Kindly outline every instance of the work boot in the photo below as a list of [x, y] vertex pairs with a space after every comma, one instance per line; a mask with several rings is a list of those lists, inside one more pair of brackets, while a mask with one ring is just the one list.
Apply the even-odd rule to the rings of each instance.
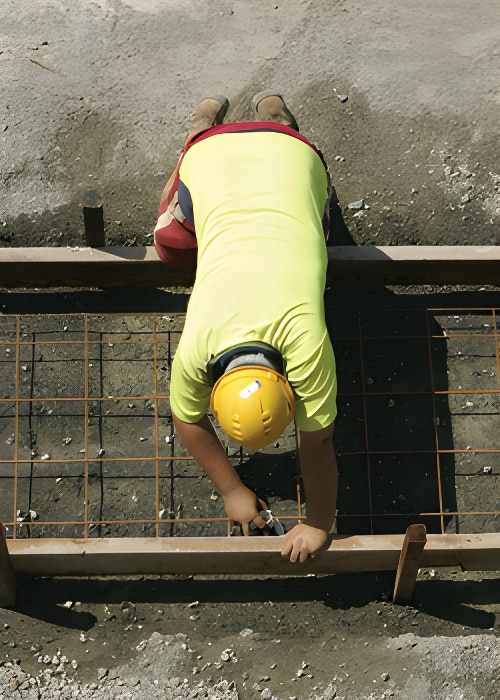
[[253, 97], [252, 102], [260, 121], [268, 121], [282, 124], [299, 131], [299, 128], [295, 118], [286, 105], [281, 95], [268, 91], [262, 91]]
[[198, 105], [196, 109], [189, 128], [189, 136], [202, 129], [221, 124], [223, 121], [229, 107], [229, 102], [227, 97], [217, 95], [212, 97], [203, 99]]

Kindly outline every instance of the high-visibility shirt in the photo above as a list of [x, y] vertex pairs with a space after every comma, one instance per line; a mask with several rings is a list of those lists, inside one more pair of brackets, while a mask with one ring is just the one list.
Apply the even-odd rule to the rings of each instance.
[[276, 348], [284, 359], [286, 374], [296, 396], [295, 422], [300, 430], [313, 431], [331, 425], [336, 415], [336, 376], [334, 355], [325, 322], [323, 297], [325, 285], [327, 258], [322, 222], [328, 195], [328, 179], [322, 159], [310, 144], [283, 131], [258, 130], [220, 132], [194, 143], [184, 155], [180, 169], [179, 202], [190, 200], [198, 245], [198, 259], [196, 277], [188, 306], [185, 324], [173, 362], [170, 390], [171, 409], [180, 419], [189, 423], [197, 422], [208, 412], [211, 390], [207, 375], [207, 364], [211, 358], [236, 345], [262, 341]]

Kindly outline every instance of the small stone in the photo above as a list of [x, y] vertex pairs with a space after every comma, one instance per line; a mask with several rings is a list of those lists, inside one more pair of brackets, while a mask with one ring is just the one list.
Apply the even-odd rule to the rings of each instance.
[[31, 522], [38, 519], [38, 514], [35, 510], [31, 509], [27, 512], [21, 512], [19, 509], [17, 512], [17, 521], [20, 522]]
[[390, 677], [389, 673], [385, 673], [387, 672], [381, 674], [381, 679], [385, 682], [387, 682], [390, 678]]
[[490, 466], [485, 466], [483, 469], [483, 473], [487, 474], [491, 474], [492, 472], [492, 467]]
[[324, 691], [323, 696], [323, 700], [334, 700], [337, 696], [337, 691], [335, 687], [330, 683]]
[[226, 648], [221, 654], [221, 661], [228, 662], [233, 662], [238, 661], [234, 652], [231, 648]]
[[359, 210], [364, 208], [365, 204], [363, 199], [361, 199], [352, 202], [348, 204], [348, 209], [355, 210]]

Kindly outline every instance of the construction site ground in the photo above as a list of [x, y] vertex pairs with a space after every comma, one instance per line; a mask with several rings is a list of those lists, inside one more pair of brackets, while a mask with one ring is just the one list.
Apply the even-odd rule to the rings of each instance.
[[[321, 148], [329, 165], [340, 203], [333, 210], [331, 241], [334, 245], [495, 245], [499, 243], [498, 101], [500, 24], [497, 5], [489, 0], [409, 3], [315, 0], [259, 1], [235, 0], [76, 0], [5, 0], [0, 7], [0, 247], [85, 245], [80, 199], [91, 188], [103, 195], [107, 245], [151, 245], [159, 195], [181, 151], [190, 117], [199, 98], [225, 93], [231, 101], [228, 120], [251, 120], [251, 96], [267, 86], [282, 91], [304, 134]], [[16, 606], [0, 611], [0, 698], [163, 698], [346, 700], [494, 700], [500, 697], [500, 583], [498, 572], [463, 572], [458, 569], [421, 569], [411, 606], [393, 605], [394, 572], [303, 576], [298, 564], [296, 576], [180, 576], [76, 579], [18, 578]], [[366, 287], [335, 285], [326, 294], [327, 319], [336, 346], [340, 397], [336, 441], [341, 473], [338, 533], [403, 532], [415, 512], [431, 512], [438, 492], [442, 513], [424, 518], [430, 532], [499, 532], [499, 480], [498, 315], [500, 292], [496, 287]], [[159, 495], [151, 496], [155, 476], [147, 469], [158, 439], [163, 451], [182, 449], [171, 435], [166, 406], [153, 426], [148, 407], [130, 398], [110, 407], [97, 399], [85, 434], [80, 405], [74, 413], [42, 397], [80, 396], [83, 355], [79, 343], [83, 320], [96, 334], [86, 382], [97, 397], [142, 397], [155, 392], [147, 346], [131, 356], [130, 339], [150, 340], [153, 315], [174, 347], [190, 290], [165, 288], [156, 291], [0, 290], [0, 377], [5, 397], [13, 390], [9, 339], [19, 331], [23, 339], [19, 391], [31, 408], [21, 415], [17, 446], [11, 442], [11, 408], [3, 402], [0, 427], [0, 519], [10, 519], [14, 480], [7, 464], [13, 453], [51, 457], [16, 474], [16, 498], [39, 519], [18, 529], [19, 536], [81, 536], [80, 526], [56, 523], [99, 520], [90, 536], [154, 535], [148, 508], [193, 519], [192, 525], [165, 525], [161, 535], [216, 535], [225, 524], [194, 523], [196, 515], [223, 516], [220, 499], [194, 463], [188, 461], [174, 474], [166, 458]], [[276, 512], [292, 513], [296, 497], [294, 442], [291, 432], [275, 447], [250, 460], [235, 456], [245, 481], [267, 498]], [[368, 431], [371, 449], [390, 455], [373, 470], [368, 492], [362, 469]], [[79, 460], [83, 443], [97, 458], [84, 479], [77, 463], [60, 470], [63, 460]], [[478, 393], [444, 397], [428, 422], [431, 390], [459, 389]], [[442, 460], [437, 480], [428, 456], [436, 439], [441, 449], [461, 451]], [[170, 353], [160, 339], [156, 381], [167, 383]], [[144, 462], [140, 476], [126, 460], [131, 454]], [[49, 339], [57, 342], [58, 362], [51, 362]]]

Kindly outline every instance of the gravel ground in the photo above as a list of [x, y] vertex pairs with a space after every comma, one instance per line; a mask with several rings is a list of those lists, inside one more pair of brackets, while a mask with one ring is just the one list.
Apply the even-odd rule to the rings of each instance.
[[[251, 119], [250, 96], [267, 86], [280, 88], [303, 130], [322, 149], [331, 168], [343, 216], [333, 232], [333, 243], [437, 245], [497, 244], [500, 205], [498, 161], [498, 6], [490, 0], [405, 3], [353, 0], [204, 0], [73, 0], [4, 0], [0, 6], [0, 181], [0, 246], [83, 245], [80, 199], [86, 190], [96, 187], [104, 197], [107, 243], [150, 245], [160, 191], [179, 154], [193, 108], [200, 98], [217, 92], [229, 95], [229, 120]], [[20, 581], [17, 607], [0, 612], [0, 698], [115, 698], [326, 699], [493, 700], [500, 698], [499, 581], [495, 575], [423, 570], [417, 584], [414, 605], [404, 609], [390, 603], [391, 578], [368, 575], [273, 579], [174, 579], [121, 581]], [[30, 301], [4, 291], [0, 301], [4, 312], [13, 312]]]
[[[498, 698], [497, 680], [500, 661], [500, 641], [498, 635], [498, 578], [483, 578], [448, 571], [426, 570], [421, 573], [412, 607], [398, 607], [389, 602], [391, 576], [362, 574], [275, 580], [263, 578], [206, 578], [114, 581], [21, 581], [17, 608], [6, 612], [4, 629], [0, 634], [7, 653], [0, 669], [0, 696], [35, 698], [226, 698], [246, 700], [255, 698], [372, 700], [413, 698], [491, 700]], [[80, 600], [64, 599], [77, 593]]]

